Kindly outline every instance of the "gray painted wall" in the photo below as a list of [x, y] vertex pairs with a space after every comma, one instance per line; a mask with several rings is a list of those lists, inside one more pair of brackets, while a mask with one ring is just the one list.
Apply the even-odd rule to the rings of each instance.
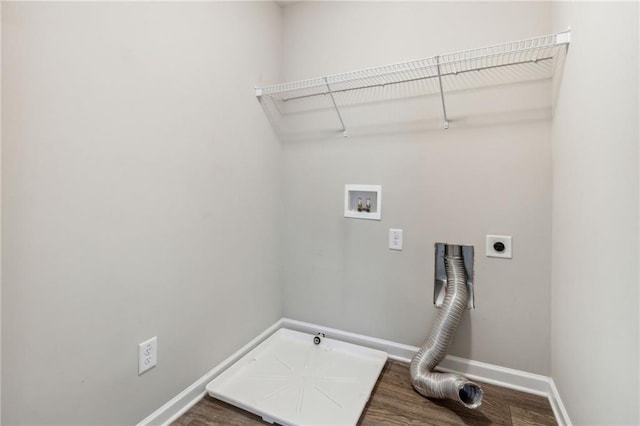
[[[2, 377], [2, 301], [2, 263], [1, 258], [2, 246], [1, 242], [2, 238], [2, 226], [0, 226], [0, 382]], [[1, 165], [2, 151], [2, 119], [1, 121], [2, 113], [2, 102], [0, 102], [0, 223], [1, 225], [2, 211], [2, 199], [1, 195], [2, 181]], [[2, 417], [2, 387], [0, 383], [0, 424]], [[0, 27], [0, 71], [2, 68], [2, 57], [1, 53], [2, 37], [2, 32]], [[2, 21], [2, 11], [3, 7], [0, 2], [0, 24]], [[2, 84], [0, 84], [0, 101], [2, 98]]]
[[[441, 240], [476, 246], [476, 309], [465, 318], [450, 352], [455, 355], [543, 374], [553, 374], [574, 423], [638, 423], [638, 387], [616, 388], [638, 375], [638, 96], [638, 5], [518, 3], [296, 3], [280, 9], [271, 3], [102, 3], [2, 3], [2, 151], [2, 420], [5, 424], [68, 423], [132, 423], [142, 419], [282, 315], [415, 345], [421, 344], [432, 322], [433, 243]], [[453, 93], [447, 97], [452, 128], [443, 131], [437, 96], [343, 110], [351, 137], [342, 139], [330, 110], [321, 123], [299, 120], [320, 130], [276, 140], [250, 90], [251, 86], [312, 77], [564, 30], [570, 24], [575, 34], [551, 126], [551, 84], [538, 82]], [[381, 223], [342, 218], [343, 185], [347, 183], [383, 184], [384, 207]], [[137, 343], [154, 335], [159, 337], [159, 367], [138, 378], [136, 367]], [[484, 237], [488, 232], [514, 236], [514, 260], [484, 258]], [[405, 250], [393, 253], [386, 248], [388, 228], [404, 228]], [[593, 351], [595, 341], [611, 345], [610, 351]]]
[[[434, 242], [470, 243], [476, 247], [476, 310], [465, 316], [450, 350], [451, 354], [541, 374], [549, 374], [551, 202], [550, 84], [535, 82], [454, 93], [447, 98], [452, 128], [441, 130], [440, 98], [431, 96], [417, 106], [419, 113], [407, 108], [407, 98], [370, 109], [346, 108], [343, 112], [350, 136], [345, 139], [338, 133], [317, 132], [289, 138], [283, 144], [282, 172], [283, 218], [281, 247], [285, 316], [419, 346], [426, 337], [436, 310], [432, 306]], [[306, 2], [284, 7], [284, 53], [283, 72], [287, 81], [341, 72], [550, 33], [550, 5], [545, 3], [389, 3]], [[381, 184], [384, 203], [381, 222], [343, 218], [344, 184]], [[492, 259], [484, 257], [485, 234], [513, 235], [514, 260]], [[404, 229], [404, 252], [391, 251], [387, 249], [389, 227]], [[336, 116], [329, 114], [327, 123], [337, 128]]]
[[552, 130], [554, 188], [553, 201], [553, 256], [551, 342], [552, 375], [574, 424], [639, 424], [639, 319], [638, 315], [639, 251], [638, 227], [639, 177], [638, 158], [639, 124], [639, 3], [569, 3], [556, 3], [553, 8], [554, 30], [572, 25], [572, 42], [565, 68]]
[[[280, 146], [251, 90], [257, 82], [279, 80], [281, 39], [280, 8], [272, 3], [107, 3], [4, 3], [2, 21], [2, 99], [3, 111], [2, 202], [3, 206], [2, 383], [3, 424], [130, 424], [140, 421], [279, 318], [282, 312], [275, 253], [279, 154]], [[144, 375], [137, 376], [137, 343], [158, 335], [159, 365]]]

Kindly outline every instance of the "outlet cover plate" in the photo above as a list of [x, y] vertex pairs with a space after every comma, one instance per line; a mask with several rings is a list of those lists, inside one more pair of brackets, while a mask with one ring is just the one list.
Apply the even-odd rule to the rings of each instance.
[[[486, 235], [486, 257], [506, 258], [511, 259], [512, 257], [512, 237], [503, 235]], [[501, 243], [504, 245], [504, 249], [501, 251], [496, 250], [493, 246], [497, 243]]]
[[389, 249], [394, 250], [403, 250], [403, 229], [389, 229]]
[[138, 376], [144, 373], [157, 365], [157, 336], [139, 344], [139, 371]]

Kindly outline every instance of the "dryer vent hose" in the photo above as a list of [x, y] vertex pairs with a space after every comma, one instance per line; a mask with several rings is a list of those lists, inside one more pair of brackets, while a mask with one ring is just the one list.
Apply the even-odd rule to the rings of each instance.
[[429, 398], [450, 398], [458, 401], [468, 408], [474, 409], [481, 405], [483, 397], [483, 391], [480, 387], [463, 376], [455, 374], [434, 372], [435, 367], [445, 358], [447, 349], [453, 338], [460, 320], [466, 309], [468, 294], [466, 282], [466, 275], [462, 253], [462, 247], [458, 245], [446, 245], [444, 258], [447, 281], [445, 298], [443, 304], [439, 309], [431, 332], [424, 344], [413, 358], [410, 367], [411, 382], [414, 388], [422, 395]]

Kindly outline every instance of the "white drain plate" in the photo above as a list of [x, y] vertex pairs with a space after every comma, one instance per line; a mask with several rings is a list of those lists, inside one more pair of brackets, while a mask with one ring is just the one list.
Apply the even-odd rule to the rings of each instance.
[[282, 425], [355, 425], [364, 409], [379, 375], [387, 359], [387, 353], [323, 337], [319, 346], [313, 343], [313, 335], [285, 329], [280, 329], [243, 357], [207, 385], [206, 389], [211, 396], [258, 415], [268, 422], [275, 422]]

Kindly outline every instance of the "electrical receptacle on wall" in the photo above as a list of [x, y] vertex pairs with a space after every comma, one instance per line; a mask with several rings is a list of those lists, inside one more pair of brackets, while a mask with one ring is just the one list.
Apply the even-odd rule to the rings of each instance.
[[139, 344], [139, 376], [157, 365], [157, 336]]
[[489, 257], [503, 258], [512, 259], [512, 237], [503, 235], [486, 235], [486, 256]]
[[389, 249], [394, 250], [403, 250], [403, 229], [389, 229]]

